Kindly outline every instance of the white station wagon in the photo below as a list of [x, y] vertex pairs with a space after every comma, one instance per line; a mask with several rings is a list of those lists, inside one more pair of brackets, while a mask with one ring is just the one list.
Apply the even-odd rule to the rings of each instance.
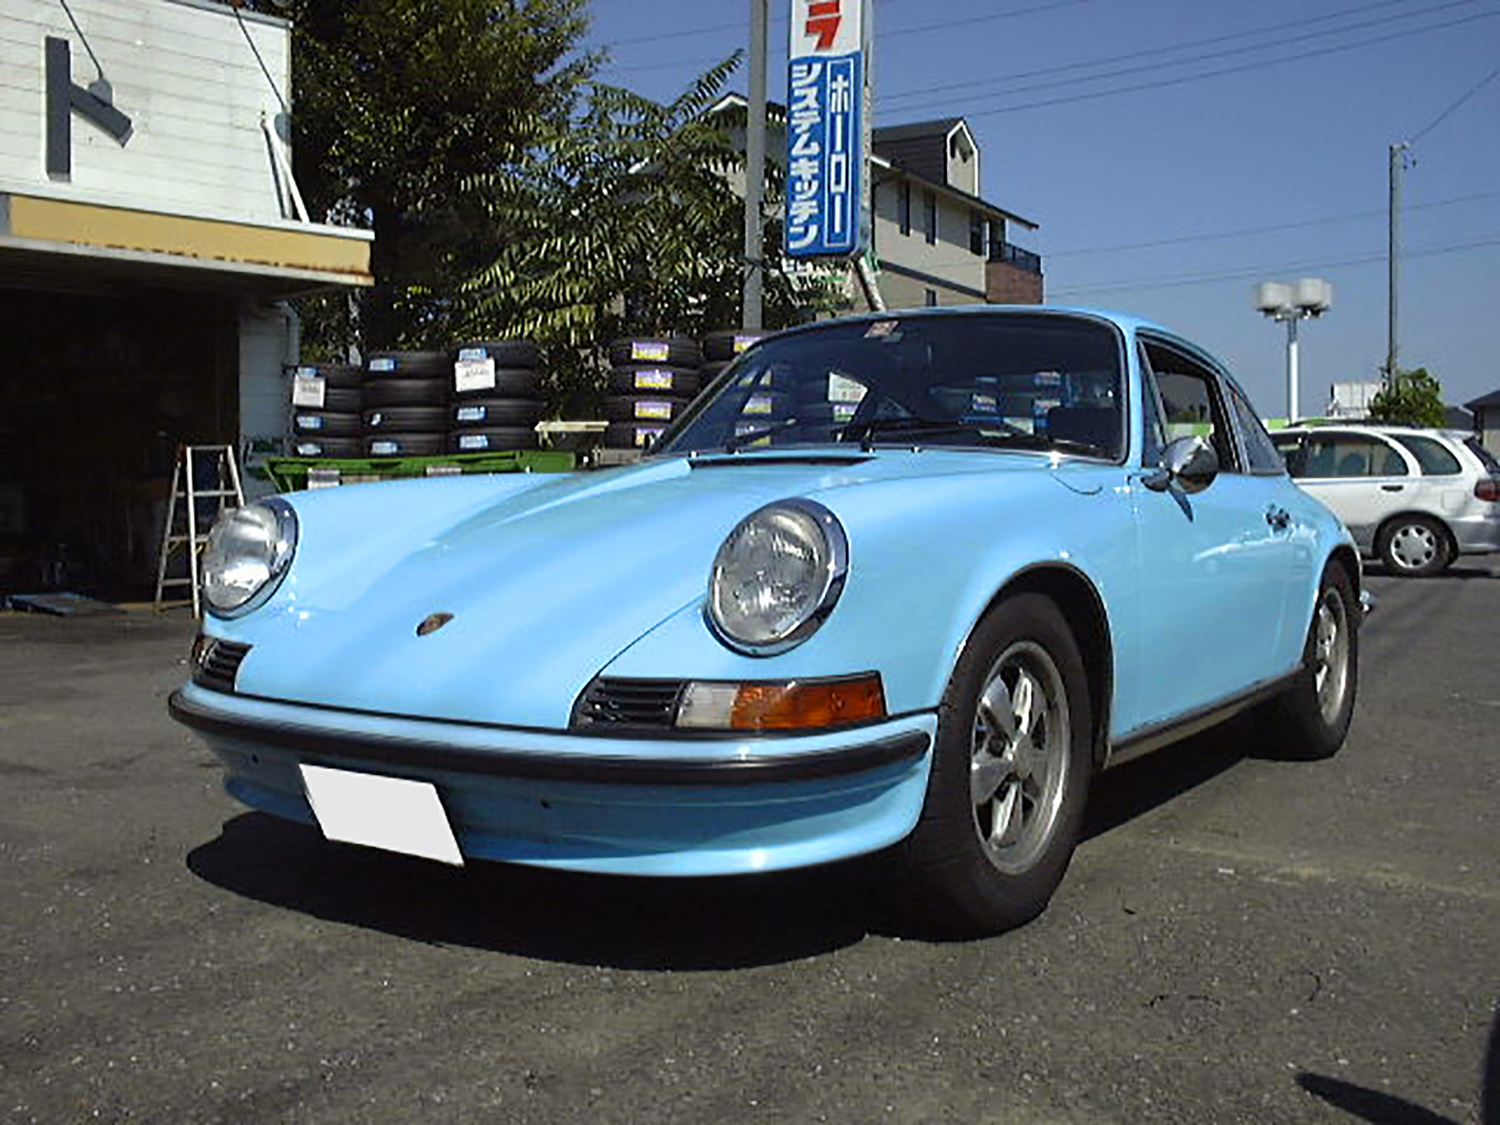
[[1295, 482], [1333, 511], [1349, 529], [1364, 554], [1380, 559], [1391, 574], [1416, 577], [1438, 573], [1460, 556], [1500, 552], [1500, 463], [1471, 436], [1455, 431], [1363, 425], [1286, 428], [1272, 436]]

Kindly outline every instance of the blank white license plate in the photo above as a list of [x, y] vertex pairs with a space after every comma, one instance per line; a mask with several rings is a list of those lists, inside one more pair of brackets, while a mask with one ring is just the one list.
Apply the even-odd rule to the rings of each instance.
[[316, 818], [326, 838], [408, 854], [462, 866], [463, 860], [435, 787], [429, 783], [309, 765], [299, 766], [305, 789]]

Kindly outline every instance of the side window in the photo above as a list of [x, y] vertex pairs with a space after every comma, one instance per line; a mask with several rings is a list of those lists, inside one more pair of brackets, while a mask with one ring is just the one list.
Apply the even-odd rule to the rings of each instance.
[[1229, 387], [1229, 395], [1241, 434], [1250, 472], [1258, 474], [1279, 474], [1285, 471], [1282, 458], [1248, 400], [1236, 387]]
[[1408, 473], [1406, 463], [1397, 450], [1378, 439], [1357, 435], [1313, 435], [1308, 439], [1306, 461], [1302, 477], [1318, 479], [1343, 479], [1370, 476], [1402, 476]]
[[1181, 352], [1153, 342], [1146, 342], [1146, 350], [1163, 413], [1165, 436], [1169, 442], [1183, 436], [1197, 435], [1206, 438], [1216, 450], [1222, 472], [1239, 472], [1232, 436], [1216, 386], [1216, 379], [1205, 367]]
[[1155, 393], [1150, 364], [1144, 346], [1138, 350], [1139, 365], [1141, 369], [1143, 434], [1144, 438], [1141, 462], [1143, 466], [1155, 466], [1159, 461], [1161, 453], [1166, 443], [1159, 404]]
[[1295, 478], [1303, 478], [1306, 474], [1306, 451], [1300, 435], [1285, 435], [1277, 433], [1272, 439], [1277, 452], [1284, 462], [1289, 473]]
[[1411, 452], [1418, 462], [1424, 475], [1456, 475], [1462, 473], [1462, 468], [1457, 458], [1440, 442], [1432, 438], [1413, 435], [1392, 434], [1392, 438]]

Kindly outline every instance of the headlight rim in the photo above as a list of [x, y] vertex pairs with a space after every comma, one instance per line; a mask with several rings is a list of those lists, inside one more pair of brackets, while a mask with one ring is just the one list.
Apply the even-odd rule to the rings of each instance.
[[[297, 549], [300, 530], [294, 507], [279, 497], [272, 496], [244, 505], [243, 508], [258, 507], [271, 511], [276, 523], [277, 551], [270, 565], [269, 577], [244, 601], [233, 607], [224, 608], [216, 604], [208, 592], [208, 577], [205, 569], [200, 572], [200, 586], [205, 613], [221, 620], [233, 620], [248, 614], [264, 605], [279, 588], [287, 573]], [[227, 519], [236, 508], [224, 512], [218, 519]]]
[[[713, 635], [728, 648], [743, 655], [754, 657], [769, 657], [784, 653], [802, 644], [818, 631], [837, 604], [847, 579], [851, 556], [847, 533], [838, 517], [825, 505], [806, 497], [791, 497], [763, 505], [739, 520], [720, 545], [710, 570], [704, 617]], [[720, 573], [719, 552], [748, 523], [771, 511], [785, 509], [796, 510], [809, 517], [823, 536], [829, 557], [828, 571], [821, 595], [801, 622], [782, 638], [768, 642], [753, 642], [734, 636], [717, 617], [715, 592]]]

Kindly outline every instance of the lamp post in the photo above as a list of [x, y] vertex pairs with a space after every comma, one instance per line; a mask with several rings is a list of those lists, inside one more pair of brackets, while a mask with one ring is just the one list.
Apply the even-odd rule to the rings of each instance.
[[1332, 286], [1322, 279], [1306, 278], [1293, 283], [1277, 282], [1263, 282], [1256, 287], [1254, 305], [1265, 317], [1287, 323], [1286, 377], [1287, 381], [1287, 415], [1289, 423], [1296, 423], [1299, 412], [1299, 359], [1298, 324], [1302, 319], [1318, 317], [1332, 305]]

